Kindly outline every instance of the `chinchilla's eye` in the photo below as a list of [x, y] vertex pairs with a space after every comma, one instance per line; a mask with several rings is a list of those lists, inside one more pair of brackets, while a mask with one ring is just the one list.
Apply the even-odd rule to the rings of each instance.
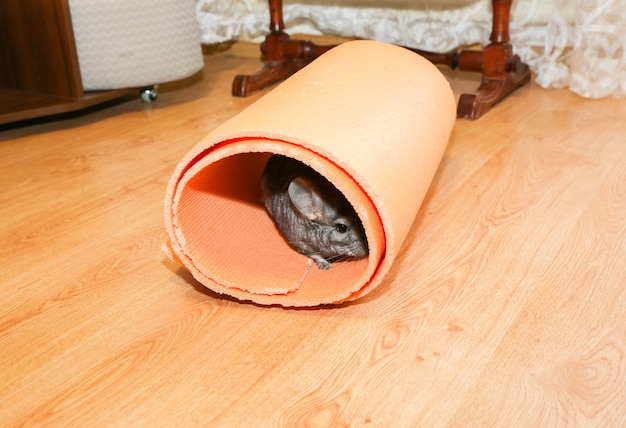
[[340, 224], [335, 225], [335, 230], [340, 233], [343, 234], [347, 232], [348, 230], [348, 226], [342, 223], [338, 223]]

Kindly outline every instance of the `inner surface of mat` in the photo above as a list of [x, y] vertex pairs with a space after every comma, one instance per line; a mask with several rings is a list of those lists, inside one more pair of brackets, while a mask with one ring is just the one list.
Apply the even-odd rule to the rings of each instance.
[[[376, 260], [384, 247], [380, 222], [373, 206], [357, 184], [343, 171], [318, 155], [313, 155], [305, 149], [290, 146], [284, 143], [259, 140], [248, 140], [220, 146], [216, 151], [227, 150], [229, 155], [221, 158], [218, 152], [201, 159], [184, 174], [188, 178], [179, 195], [176, 212], [178, 235], [185, 246], [186, 255], [200, 275], [225, 287], [263, 295], [280, 295], [298, 291], [300, 298], [319, 298], [324, 295], [341, 295], [345, 297], [359, 290], [376, 271]], [[297, 252], [289, 246], [263, 207], [260, 189], [260, 176], [269, 157], [276, 152], [307, 160], [339, 189], [360, 213], [373, 257], [335, 264], [328, 270], [322, 271], [307, 257]], [[272, 149], [272, 152], [256, 151]]]

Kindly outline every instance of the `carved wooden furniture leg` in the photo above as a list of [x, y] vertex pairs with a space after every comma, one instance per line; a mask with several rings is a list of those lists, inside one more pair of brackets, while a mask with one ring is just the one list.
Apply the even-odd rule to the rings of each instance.
[[[509, 43], [509, 23], [512, 0], [492, 0], [493, 10], [492, 32], [490, 38], [491, 43], [481, 51], [469, 50], [436, 53], [410, 48], [409, 49], [422, 55], [435, 64], [443, 64], [455, 69], [482, 72], [482, 83], [475, 93], [461, 95], [457, 108], [457, 118], [477, 119], [485, 113], [495, 104], [514, 90], [530, 81], [530, 72], [528, 66], [521, 62], [520, 58], [512, 53], [512, 47]], [[277, 82], [289, 76], [334, 46], [318, 46], [310, 42], [292, 39], [284, 31], [282, 8], [282, 0], [269, 0], [270, 14], [270, 31], [262, 45], [261, 49], [267, 60], [263, 68], [257, 73], [250, 75], [237, 75], [233, 83], [232, 92], [234, 96], [246, 96], [264, 87]]]
[[315, 58], [335, 46], [319, 46], [307, 41], [291, 39], [289, 35], [284, 32], [284, 27], [282, 8], [282, 0], [269, 0], [270, 18], [270, 32], [261, 46], [261, 51], [266, 59], [264, 66], [259, 72], [251, 75], [237, 75], [233, 81], [232, 90], [232, 95], [243, 97], [286, 78], [306, 65]]
[[530, 74], [529, 67], [520, 60], [519, 56], [513, 54], [512, 47], [509, 43], [509, 19], [512, 0], [492, 0], [493, 12], [492, 32], [490, 38], [491, 43], [481, 51], [461, 51], [458, 57], [458, 66], [460, 70], [482, 71], [482, 82], [475, 94], [462, 94], [457, 107], [457, 117], [471, 119], [477, 119], [485, 113], [495, 104], [516, 89], [530, 81]]
[[490, 38], [491, 43], [481, 51], [471, 50], [453, 51], [446, 53], [436, 53], [409, 48], [434, 63], [446, 65], [454, 69], [458, 67], [460, 70], [482, 72], [482, 83], [475, 93], [461, 95], [457, 108], [457, 117], [474, 120], [482, 116], [495, 104], [516, 89], [530, 81], [530, 74], [529, 67], [521, 61], [519, 57], [512, 52], [512, 47], [509, 43], [509, 22], [512, 0], [492, 0], [493, 10], [492, 32]]

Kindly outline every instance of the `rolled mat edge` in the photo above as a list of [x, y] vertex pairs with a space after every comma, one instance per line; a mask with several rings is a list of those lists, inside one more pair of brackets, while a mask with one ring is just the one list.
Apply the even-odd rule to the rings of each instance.
[[[167, 186], [165, 202], [165, 224], [169, 239], [164, 248], [169, 257], [185, 266], [199, 282], [216, 292], [257, 303], [287, 306], [314, 306], [354, 300], [378, 286], [388, 272], [406, 237], [439, 164], [455, 121], [456, 105], [449, 84], [435, 66], [415, 53], [392, 45], [369, 41], [355, 41], [342, 44], [323, 55], [237, 115], [217, 128], [190, 150], [177, 165]], [[263, 209], [257, 184], [265, 161], [275, 152], [290, 156], [313, 167], [335, 185], [353, 205], [365, 228], [371, 255], [364, 260], [337, 263], [328, 271], [319, 271], [309, 260], [286, 245]]]

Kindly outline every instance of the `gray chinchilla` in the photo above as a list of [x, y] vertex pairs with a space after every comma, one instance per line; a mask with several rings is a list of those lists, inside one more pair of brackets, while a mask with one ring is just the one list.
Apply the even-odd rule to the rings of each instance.
[[313, 169], [299, 161], [282, 155], [275, 154], [270, 157], [261, 177], [261, 188], [266, 209], [290, 246], [300, 253], [310, 257], [317, 265], [319, 269], [325, 270], [330, 268], [332, 262], [362, 258], [368, 256], [368, 246], [363, 227], [354, 209], [344, 196], [327, 180]]

